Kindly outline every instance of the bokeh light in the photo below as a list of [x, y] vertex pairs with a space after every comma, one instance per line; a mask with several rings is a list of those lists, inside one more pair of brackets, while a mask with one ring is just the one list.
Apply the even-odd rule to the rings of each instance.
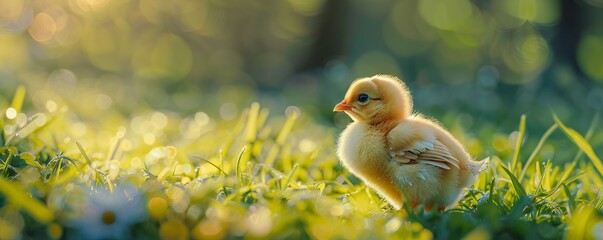
[[[495, 164], [512, 159], [519, 136], [518, 119], [524, 113], [528, 120], [524, 151], [535, 148], [539, 136], [551, 126], [553, 112], [584, 137], [598, 155], [603, 142], [595, 117], [603, 108], [603, 0], [562, 1], [558, 0], [404, 0], [352, 1], [330, 0], [173, 0], [96, 0], [28, 1], [0, 0], [0, 146], [5, 152], [27, 149], [33, 153], [2, 155], [1, 175], [16, 174], [10, 181], [22, 184], [30, 197], [44, 202], [57, 217], [41, 228], [42, 236], [21, 236], [30, 226], [31, 217], [18, 208], [0, 207], [0, 238], [72, 238], [74, 228], [62, 225], [77, 214], [64, 209], [82, 207], [82, 193], [97, 190], [99, 186], [118, 186], [127, 182], [137, 185], [148, 200], [142, 205], [148, 212], [148, 222], [133, 227], [133, 236], [145, 236], [148, 227], [165, 239], [279, 238], [291, 238], [423, 238], [442, 237], [400, 214], [370, 215], [389, 211], [375, 194], [346, 172], [336, 157], [337, 134], [352, 121], [348, 116], [331, 111], [354, 79], [379, 74], [395, 75], [404, 80], [413, 93], [416, 111], [439, 120], [476, 158], [491, 156]], [[585, 157], [574, 148], [565, 148], [568, 139], [557, 131], [542, 145], [535, 159], [538, 176], [552, 167]], [[590, 179], [580, 179], [581, 185], [568, 193], [580, 201], [601, 198], [583, 189], [602, 185]], [[500, 187], [510, 183], [498, 168], [492, 183]], [[468, 236], [485, 237], [492, 229], [478, 226]], [[552, 196], [566, 208], [561, 184]], [[551, 221], [567, 222], [566, 215], [551, 214]], [[23, 97], [14, 92], [21, 86], [28, 91]], [[486, 189], [489, 181], [480, 180], [478, 190]], [[383, 235], [364, 236], [368, 229]], [[541, 184], [547, 189], [553, 180], [548, 179]], [[302, 230], [287, 228], [294, 223]], [[507, 191], [503, 203], [512, 197]]]
[[578, 50], [578, 61], [581, 67], [589, 77], [598, 81], [603, 82], [603, 63], [600, 59], [603, 53], [603, 36], [599, 35], [586, 35], [581, 39]]
[[459, 29], [470, 21], [473, 14], [473, 6], [471, 2], [467, 0], [451, 0], [447, 1], [427, 0], [419, 0], [419, 12], [425, 21], [435, 28], [452, 31]]

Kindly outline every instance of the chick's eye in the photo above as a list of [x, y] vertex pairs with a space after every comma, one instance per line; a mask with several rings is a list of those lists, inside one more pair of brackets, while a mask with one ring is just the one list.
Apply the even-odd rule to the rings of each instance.
[[362, 93], [363, 94], [359, 94], [358, 97], [358, 102], [361, 103], [367, 103], [369, 101], [370, 97], [366, 94]]

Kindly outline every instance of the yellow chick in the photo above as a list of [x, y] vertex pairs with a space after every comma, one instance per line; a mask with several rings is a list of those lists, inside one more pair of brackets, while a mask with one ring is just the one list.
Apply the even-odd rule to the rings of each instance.
[[487, 161], [473, 161], [462, 145], [446, 130], [435, 121], [414, 113], [411, 95], [405, 84], [397, 78], [392, 76], [377, 75], [372, 77], [358, 79], [351, 84], [343, 100], [333, 108], [335, 112], [344, 112], [354, 120], [341, 134], [338, 143], [337, 155], [347, 169], [375, 190], [397, 209], [401, 209], [404, 198], [415, 208], [422, 203], [427, 211], [434, 208], [441, 211], [457, 202], [465, 193], [465, 189], [473, 184], [478, 174], [487, 168]]

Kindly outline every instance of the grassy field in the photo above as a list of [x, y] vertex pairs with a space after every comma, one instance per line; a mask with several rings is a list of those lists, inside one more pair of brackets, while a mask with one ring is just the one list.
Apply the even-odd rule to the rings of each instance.
[[18, 88], [13, 95], [0, 101], [0, 239], [86, 238], [239, 239], [456, 239], [603, 239], [603, 177], [603, 165], [589, 141], [600, 131], [599, 117], [595, 116], [589, 129], [578, 131], [565, 119], [560, 119], [552, 112], [550, 117], [555, 123], [545, 132], [526, 131], [527, 116], [518, 117], [516, 131], [505, 132], [485, 127], [472, 133], [447, 116], [443, 122], [466, 146], [477, 159], [490, 157], [491, 167], [479, 176], [474, 186], [456, 207], [443, 213], [394, 209], [340, 165], [334, 151], [337, 135], [342, 129], [317, 121], [303, 109], [292, 106], [281, 112], [272, 112], [256, 103], [245, 103], [244, 111], [233, 108], [216, 116], [202, 111], [190, 114], [143, 108], [138, 112], [125, 114], [113, 109], [96, 109], [105, 106], [100, 98], [95, 106], [50, 100], [37, 100], [24, 109], [24, 102], [29, 102], [25, 88]]

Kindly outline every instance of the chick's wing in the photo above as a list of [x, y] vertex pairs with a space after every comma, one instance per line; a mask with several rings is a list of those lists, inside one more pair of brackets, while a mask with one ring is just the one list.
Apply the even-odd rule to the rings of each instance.
[[387, 137], [390, 156], [393, 161], [397, 161], [401, 164], [417, 164], [422, 163], [438, 167], [444, 169], [450, 169], [453, 167], [460, 169], [458, 159], [452, 156], [448, 148], [434, 136], [433, 132], [429, 128], [418, 126], [408, 126], [408, 124], [400, 124], [390, 132]]
[[460, 169], [458, 160], [452, 156], [446, 147], [439, 141], [437, 140], [432, 142], [424, 141], [416, 142], [414, 146], [409, 148], [398, 150], [390, 149], [390, 157], [401, 164], [411, 164], [422, 163], [432, 165], [444, 169], [451, 169], [451, 166]]

